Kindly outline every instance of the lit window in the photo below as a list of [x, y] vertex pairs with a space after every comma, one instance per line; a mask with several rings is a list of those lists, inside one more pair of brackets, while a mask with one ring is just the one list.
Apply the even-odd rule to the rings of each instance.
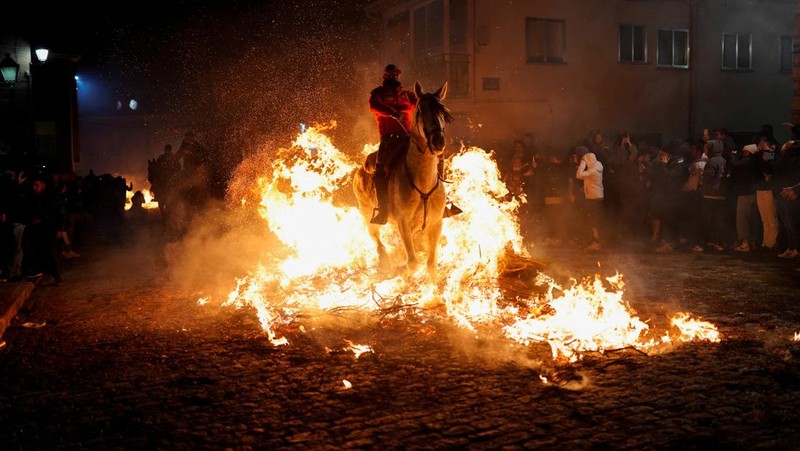
[[644, 27], [643, 25], [620, 24], [619, 33], [619, 61], [624, 62], [639, 62], [643, 63], [647, 61], [646, 54], [646, 47]]
[[657, 63], [659, 67], [689, 68], [689, 45], [688, 30], [682, 29], [659, 29], [657, 35]]
[[565, 49], [566, 45], [565, 28], [565, 21], [561, 20], [534, 18], [527, 18], [526, 23], [526, 45], [527, 61], [530, 63], [565, 63]]
[[727, 70], [750, 70], [752, 67], [751, 62], [752, 58], [751, 34], [729, 33], [724, 33], [722, 45], [722, 69]]

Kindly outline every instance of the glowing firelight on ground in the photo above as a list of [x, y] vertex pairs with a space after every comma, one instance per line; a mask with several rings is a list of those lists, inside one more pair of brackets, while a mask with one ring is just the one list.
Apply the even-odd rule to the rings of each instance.
[[[477, 147], [463, 148], [448, 160], [448, 196], [456, 205], [467, 206], [462, 214], [445, 220], [440, 247], [439, 286], [430, 285], [423, 266], [411, 277], [382, 277], [376, 272], [377, 257], [364, 220], [354, 204], [337, 200], [337, 193], [351, 193], [352, 173], [363, 161], [363, 154], [352, 158], [337, 149], [324, 132], [336, 124], [309, 128], [298, 136], [289, 148], [277, 150], [270, 174], [264, 174], [252, 189], [266, 226], [287, 247], [288, 257], [265, 255], [260, 265], [238, 280], [223, 305], [254, 309], [271, 344], [288, 344], [287, 337], [279, 337], [278, 327], [295, 321], [299, 313], [309, 310], [348, 309], [393, 311], [398, 315], [436, 315], [477, 334], [492, 334], [518, 344], [549, 343], [554, 360], [573, 363], [585, 353], [624, 348], [647, 350], [672, 343], [696, 340], [720, 341], [716, 326], [681, 312], [672, 319], [670, 331], [655, 334], [624, 299], [622, 274], [604, 279], [598, 276], [564, 286], [542, 273], [536, 283], [545, 288], [546, 295], [519, 296], [514, 303], [504, 302], [500, 280], [509, 256], [528, 257], [516, 218], [519, 202], [506, 200], [507, 191], [491, 153]], [[385, 241], [400, 266], [404, 253], [392, 226], [380, 228]], [[358, 348], [347, 342], [356, 357], [373, 349], [367, 345]], [[249, 208], [254, 202], [241, 200], [239, 208]], [[365, 146], [365, 154], [375, 146]]]

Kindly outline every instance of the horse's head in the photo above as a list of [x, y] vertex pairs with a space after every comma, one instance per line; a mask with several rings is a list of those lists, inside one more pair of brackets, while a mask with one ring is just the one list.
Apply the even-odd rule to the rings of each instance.
[[453, 118], [450, 112], [442, 102], [446, 96], [447, 90], [447, 82], [436, 91], [432, 93], [424, 93], [419, 82], [415, 82], [414, 89], [417, 99], [416, 113], [418, 122], [421, 121], [423, 132], [431, 152], [438, 155], [443, 152], [445, 145], [445, 124], [451, 122]]

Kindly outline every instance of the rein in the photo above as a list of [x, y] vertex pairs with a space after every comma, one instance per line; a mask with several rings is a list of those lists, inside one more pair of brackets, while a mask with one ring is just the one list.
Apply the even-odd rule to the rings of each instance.
[[[424, 192], [414, 183], [408, 165], [404, 163], [404, 170], [406, 177], [412, 188], [419, 193], [423, 202], [423, 222], [421, 230], [425, 230], [427, 224], [428, 198], [435, 192], [439, 185], [440, 181], [446, 182], [437, 171], [436, 183], [430, 191]], [[417, 130], [421, 128], [424, 135], [424, 147], [418, 143], [419, 139], [415, 139], [415, 135], [406, 130], [403, 124], [398, 118], [394, 118], [401, 126], [405, 132], [412, 140], [417, 141], [415, 144], [420, 154], [424, 154], [429, 149], [432, 155], [434, 152], [430, 145], [429, 132], [424, 126], [420, 127], [420, 122], [419, 120], [420, 112], [418, 107], [415, 112], [414, 121], [412, 130]], [[418, 132], [416, 135], [420, 135]]]
[[436, 183], [432, 189], [426, 193], [422, 191], [419, 187], [417, 187], [413, 180], [407, 164], [404, 164], [404, 171], [408, 180], [410, 184], [420, 195], [423, 202], [423, 222], [421, 230], [425, 230], [427, 222], [427, 206], [428, 200], [431, 194], [435, 192], [439, 185], [440, 177], [437, 170]]

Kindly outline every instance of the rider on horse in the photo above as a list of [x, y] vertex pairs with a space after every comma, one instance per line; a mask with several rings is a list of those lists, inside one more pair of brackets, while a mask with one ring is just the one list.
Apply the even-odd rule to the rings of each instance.
[[[382, 84], [371, 91], [369, 99], [370, 109], [376, 119], [380, 136], [380, 142], [377, 154], [375, 171], [373, 177], [378, 204], [370, 221], [373, 224], [386, 224], [388, 217], [388, 185], [391, 172], [403, 157], [409, 146], [410, 132], [413, 126], [413, 114], [418, 100], [414, 92], [404, 89], [399, 79], [401, 71], [395, 64], [388, 64], [384, 70]], [[446, 209], [445, 216], [451, 216], [462, 211], [454, 205]], [[442, 161], [440, 161], [439, 170], [441, 176]]]
[[388, 217], [388, 188], [389, 174], [408, 147], [410, 137], [409, 132], [412, 126], [413, 114], [417, 100], [416, 95], [411, 91], [403, 89], [399, 77], [401, 70], [392, 63], [385, 67], [382, 85], [372, 90], [370, 94], [369, 103], [370, 109], [376, 119], [380, 136], [380, 144], [378, 149], [376, 166], [373, 178], [378, 202], [378, 206], [374, 215], [370, 222], [374, 224], [386, 224]]

